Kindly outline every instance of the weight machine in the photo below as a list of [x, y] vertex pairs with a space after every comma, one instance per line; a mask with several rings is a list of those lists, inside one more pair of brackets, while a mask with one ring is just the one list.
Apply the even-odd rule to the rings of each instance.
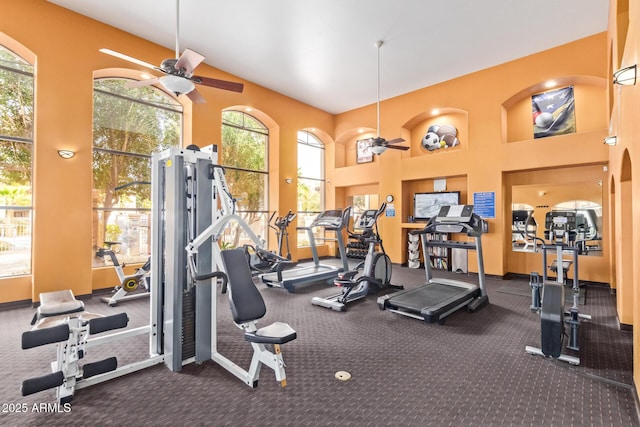
[[[574, 245], [575, 239], [571, 231], [575, 229], [575, 213], [569, 212], [550, 212], [546, 220], [547, 236], [553, 243], [545, 243], [541, 245], [543, 268], [542, 282], [539, 273], [531, 273], [530, 283], [532, 295], [531, 311], [540, 312], [541, 328], [541, 347], [526, 346], [525, 351], [530, 354], [555, 358], [573, 365], [579, 365], [580, 361], [579, 357], [562, 353], [563, 342], [566, 335], [565, 324], [569, 325], [570, 330], [567, 348], [574, 351], [579, 351], [579, 339], [578, 332], [580, 324], [580, 319], [591, 319], [589, 315], [579, 313], [578, 307], [580, 291], [578, 275], [578, 256], [580, 249]], [[571, 267], [573, 270], [572, 289], [572, 305], [569, 311], [565, 311], [565, 280]], [[547, 269], [556, 273], [556, 281], [548, 280]], [[555, 259], [548, 265], [548, 251], [555, 251]], [[569, 258], [565, 257], [565, 253], [569, 253]]]
[[[243, 219], [235, 213], [235, 201], [231, 195], [222, 168], [217, 165], [217, 151], [215, 145], [200, 152], [195, 146], [184, 150], [170, 149], [153, 156], [152, 183], [153, 210], [152, 273], [152, 289], [157, 289], [156, 298], [162, 298], [162, 304], [152, 304], [152, 311], [158, 306], [163, 306], [162, 333], [154, 334], [151, 348], [162, 349], [165, 364], [173, 371], [180, 371], [184, 364], [212, 360], [251, 387], [257, 387], [261, 366], [265, 365], [273, 369], [277, 380], [284, 386], [286, 379], [280, 345], [296, 338], [296, 333], [287, 323], [275, 322], [258, 330], [257, 321], [267, 312], [262, 297], [252, 281], [247, 260], [242, 249], [221, 251], [218, 242], [227, 226], [234, 221], [256, 246], [262, 249], [262, 242]], [[224, 292], [228, 278], [229, 301], [236, 326], [244, 330], [245, 340], [251, 343], [254, 353], [249, 369], [245, 370], [220, 353], [217, 348], [217, 297], [216, 284], [221, 283]], [[273, 352], [267, 349], [266, 345], [273, 345]]]
[[[262, 365], [272, 368], [282, 387], [286, 385], [285, 367], [280, 346], [295, 339], [297, 332], [284, 322], [276, 322], [258, 329], [256, 322], [266, 314], [266, 306], [253, 281], [242, 249], [221, 251], [217, 243], [225, 227], [232, 221], [237, 221], [256, 245], [260, 241], [243, 219], [234, 213], [235, 205], [227, 186], [222, 168], [216, 165], [217, 153], [214, 145], [208, 152], [173, 148], [152, 155], [152, 227], [150, 325], [126, 330], [129, 320], [125, 312], [107, 316], [85, 311], [83, 301], [77, 301], [70, 290], [40, 294], [41, 306], [37, 309], [34, 328], [22, 334], [22, 349], [28, 349], [56, 343], [56, 360], [50, 364], [52, 373], [24, 380], [22, 386], [23, 396], [55, 388], [58, 404], [70, 403], [76, 390], [96, 384], [161, 363], [173, 371], [180, 371], [184, 365], [194, 362], [201, 363], [211, 359], [251, 387], [257, 386]], [[244, 338], [253, 347], [253, 356], [249, 368], [245, 370], [217, 351], [217, 283], [227, 292], [235, 325], [244, 330]], [[88, 349], [99, 344], [111, 343], [124, 338], [145, 334], [149, 335], [149, 358], [119, 367], [115, 356], [95, 362], [83, 363]], [[117, 329], [123, 331], [96, 336]]]

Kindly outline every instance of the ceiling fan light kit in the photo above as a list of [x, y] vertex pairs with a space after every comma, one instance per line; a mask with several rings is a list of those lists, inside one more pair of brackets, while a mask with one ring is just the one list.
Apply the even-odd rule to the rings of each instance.
[[198, 92], [194, 85], [199, 85], [237, 92], [243, 92], [243, 84], [201, 76], [193, 75], [194, 69], [206, 59], [200, 54], [190, 49], [186, 49], [180, 55], [179, 44], [179, 0], [176, 0], [176, 58], [164, 59], [159, 67], [110, 49], [103, 48], [98, 51], [135, 64], [147, 68], [166, 74], [159, 78], [151, 78], [147, 80], [135, 81], [130, 87], [148, 86], [158, 83], [169, 92], [177, 96], [185, 94], [195, 103], [206, 103], [205, 99]]
[[371, 147], [371, 151], [375, 154], [380, 155], [382, 155], [387, 149], [388, 148], [382, 145], [374, 145]]
[[177, 76], [173, 75], [165, 75], [167, 76], [160, 77], [159, 81], [164, 88], [172, 93], [177, 95], [186, 94], [190, 92], [195, 89], [195, 84], [191, 81], [182, 77]]

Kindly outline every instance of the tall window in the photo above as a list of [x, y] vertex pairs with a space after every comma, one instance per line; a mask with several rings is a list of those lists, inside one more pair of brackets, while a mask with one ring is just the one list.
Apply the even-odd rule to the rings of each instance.
[[[325, 190], [324, 167], [324, 161], [325, 153], [323, 143], [314, 135], [306, 131], [299, 131], [297, 136], [298, 170], [297, 205], [298, 225], [302, 227], [308, 226], [324, 208], [325, 203], [324, 196]], [[308, 246], [310, 243], [306, 231], [298, 231], [298, 246]]]
[[32, 159], [33, 137], [33, 110], [34, 90], [33, 67], [19, 56], [0, 45], [0, 277], [31, 274], [32, 218]]
[[[93, 166], [94, 248], [111, 244], [121, 262], [144, 262], [150, 253], [150, 226], [151, 194], [150, 183], [151, 171], [150, 158], [152, 152], [180, 145], [182, 125], [182, 105], [155, 87], [127, 88], [125, 79], [95, 79], [94, 84], [93, 148]], [[109, 260], [94, 258], [94, 265], [102, 265]]]
[[[222, 146], [220, 163], [225, 167], [226, 177], [230, 192], [236, 200], [236, 213], [244, 219], [251, 228], [253, 232], [266, 241], [268, 237], [268, 151], [269, 136], [268, 128], [253, 116], [240, 111], [223, 111], [222, 116]], [[250, 243], [237, 226], [228, 228], [224, 238], [223, 245], [237, 247], [245, 243]]]

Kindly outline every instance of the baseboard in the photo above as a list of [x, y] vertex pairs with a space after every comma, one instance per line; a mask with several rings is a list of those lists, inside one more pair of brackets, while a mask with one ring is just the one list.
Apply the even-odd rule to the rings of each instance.
[[633, 332], [633, 325], [629, 324], [625, 324], [620, 322], [618, 318], [618, 324], [619, 330], [627, 332]]
[[0, 311], [15, 309], [19, 308], [32, 307], [32, 301], [30, 300], [22, 300], [18, 301], [15, 301], [3, 303], [0, 303]]

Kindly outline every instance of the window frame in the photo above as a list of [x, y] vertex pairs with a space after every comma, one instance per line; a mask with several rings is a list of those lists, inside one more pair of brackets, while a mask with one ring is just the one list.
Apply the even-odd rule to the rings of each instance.
[[[22, 136], [0, 133], [0, 143], [19, 144], [22, 150], [29, 151], [29, 168], [28, 188], [29, 204], [0, 204], [0, 210], [5, 212], [4, 218], [12, 219], [29, 217], [27, 221], [9, 221], [0, 230], [0, 237], [4, 239], [18, 237], [21, 233], [21, 229], [28, 238], [25, 247], [18, 252], [24, 261], [10, 260], [8, 265], [13, 267], [8, 270], [0, 269], [0, 278], [8, 278], [29, 275], [33, 274], [33, 259], [32, 252], [34, 235], [33, 234], [33, 215], [34, 211], [33, 200], [33, 153], [35, 148], [34, 133], [34, 116], [36, 92], [34, 70], [35, 66], [18, 54], [4, 45], [0, 45], [0, 50], [8, 54], [15, 63], [15, 67], [4, 65], [5, 61], [0, 61], [0, 70], [25, 77], [30, 80], [31, 103], [29, 107], [30, 125]], [[0, 256], [2, 256], [5, 248], [9, 249], [12, 242], [0, 241]], [[26, 211], [26, 215], [14, 215]], [[14, 212], [10, 216], [6, 214], [9, 212]], [[18, 270], [15, 266], [19, 266], [22, 270]], [[17, 234], [13, 236], [12, 230]]]
[[[95, 98], [96, 93], [104, 96], [117, 98], [132, 102], [152, 108], [157, 108], [178, 115], [178, 139], [174, 145], [178, 147], [183, 145], [184, 108], [177, 100], [160, 88], [153, 86], [147, 87], [158, 95], [162, 95], [168, 103], [164, 104], [109, 91], [95, 86], [96, 82], [113, 80], [126, 81], [136, 81], [125, 77], [112, 76], [95, 78], [93, 92]], [[109, 212], [116, 217], [124, 213], [139, 214], [139, 222], [128, 218], [129, 222], [140, 228], [137, 232], [139, 241], [142, 236], [146, 236], [146, 243], [139, 242], [140, 254], [131, 256], [130, 260], [124, 259], [130, 263], [142, 263], [150, 251], [150, 243], [151, 235], [148, 229], [146, 234], [143, 229], [145, 222], [150, 228], [151, 220], [151, 206], [147, 207], [140, 206], [132, 207], [123, 206], [120, 201], [113, 206], [109, 207], [100, 206], [93, 202], [92, 211], [95, 217], [100, 218], [98, 227], [103, 226], [105, 212]], [[114, 156], [120, 156], [128, 158], [147, 161], [150, 175], [151, 169], [151, 153], [164, 145], [158, 144], [150, 153], [143, 153], [132, 151], [126, 151], [96, 146], [95, 133], [92, 139], [92, 153], [94, 162], [96, 153]], [[111, 260], [93, 257], [93, 268], [111, 265]], [[103, 243], [98, 240], [101, 234], [94, 229], [92, 233], [96, 246], [102, 247]], [[130, 183], [141, 185], [151, 184], [147, 181], [139, 180]], [[95, 180], [92, 184], [93, 191], [105, 191], [105, 188], [99, 189], [95, 187]], [[96, 128], [95, 108], [94, 107], [93, 128], [94, 133]], [[107, 240], [108, 226], [104, 226], [105, 234], [102, 240]], [[114, 252], [118, 253], [121, 245], [114, 245]], [[124, 235], [125, 239], [131, 239], [131, 235]]]
[[[298, 220], [299, 224], [305, 225], [305, 217], [307, 222], [313, 217], [314, 218], [326, 209], [326, 177], [325, 172], [326, 156], [325, 145], [320, 138], [311, 132], [306, 130], [299, 130], [297, 133], [297, 149], [298, 155], [297, 159], [298, 179], [297, 195], [296, 200]], [[300, 145], [320, 150], [320, 156], [321, 164], [319, 169], [320, 173], [320, 177], [312, 176], [307, 176], [300, 174]], [[318, 211], [310, 210], [304, 210], [300, 208], [300, 182], [309, 181], [315, 183], [319, 183], [320, 189], [320, 208]], [[310, 243], [305, 243], [307, 239], [306, 231], [298, 231], [297, 240], [297, 247], [302, 248], [309, 247]], [[318, 237], [321, 237], [323, 232], [318, 230], [314, 230]], [[304, 139], [300, 137], [304, 135]], [[312, 138], [312, 142], [309, 141]]]
[[[255, 173], [264, 177], [263, 200], [263, 209], [238, 209], [239, 205], [237, 203], [235, 213], [247, 220], [242, 214], [256, 215], [257, 219], [253, 222], [247, 221], [248, 225], [251, 227], [253, 223], [260, 223], [259, 230], [252, 229], [256, 235], [262, 239], [268, 247], [269, 237], [269, 229], [268, 224], [270, 203], [269, 186], [270, 175], [269, 172], [269, 155], [270, 135], [269, 128], [257, 117], [247, 112], [235, 109], [230, 109], [222, 111], [221, 120], [221, 149], [222, 155], [219, 161], [220, 165], [227, 171], [235, 171], [243, 173]], [[235, 165], [231, 162], [227, 165], [228, 159], [224, 158], [225, 147], [224, 134], [224, 126], [231, 127], [244, 132], [249, 132], [261, 135], [265, 138], [264, 145], [264, 163], [262, 169], [252, 169]], [[224, 118], [227, 113], [240, 115], [242, 122], [241, 124]], [[238, 243], [254, 244], [255, 243], [238, 237]], [[257, 127], [245, 124], [248, 122], [257, 124]], [[232, 196], [237, 196], [231, 187]]]

